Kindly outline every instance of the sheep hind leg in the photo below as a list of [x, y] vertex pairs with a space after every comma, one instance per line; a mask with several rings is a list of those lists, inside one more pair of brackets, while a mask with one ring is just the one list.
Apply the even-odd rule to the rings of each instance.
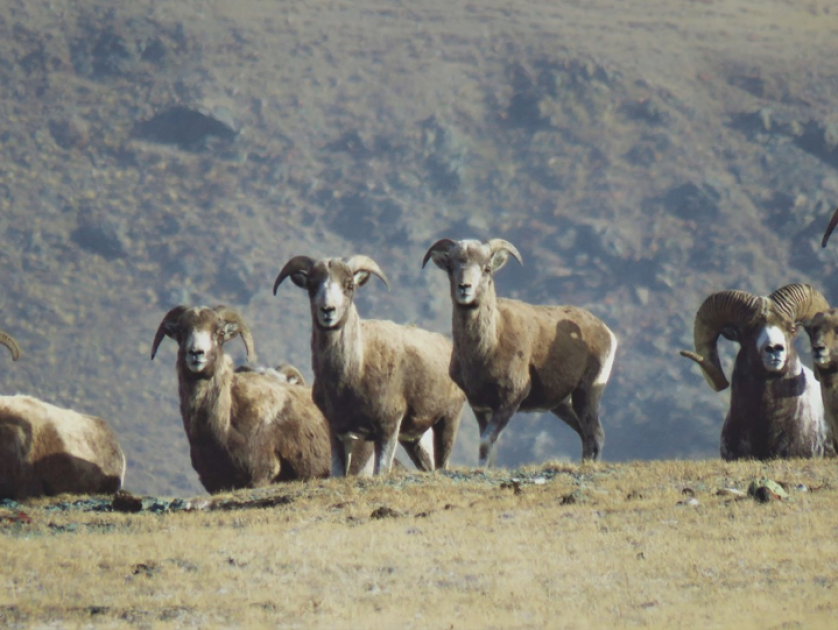
[[375, 458], [374, 475], [386, 474], [390, 472], [395, 455], [396, 449], [399, 443], [398, 439], [402, 418], [400, 417], [397, 421], [388, 434], [376, 438], [375, 443]]
[[604, 388], [600, 386], [594, 386], [589, 390], [579, 388], [572, 393], [572, 407], [578, 420], [579, 428], [578, 432], [582, 440], [582, 459], [595, 461], [599, 459], [604, 443], [604, 433], [598, 415], [599, 402]]
[[441, 470], [447, 469], [460, 424], [462, 412], [462, 404], [460, 403], [451, 411], [444, 416], [432, 428], [434, 443], [435, 470]]
[[434, 470], [435, 450], [433, 430], [429, 429], [417, 440], [402, 440], [401, 443], [409, 457], [416, 467], [421, 471], [430, 472]]

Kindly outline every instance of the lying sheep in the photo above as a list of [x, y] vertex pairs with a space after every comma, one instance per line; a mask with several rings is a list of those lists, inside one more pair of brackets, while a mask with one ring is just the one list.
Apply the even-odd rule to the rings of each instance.
[[510, 254], [521, 264], [521, 257], [515, 246], [498, 238], [486, 241], [442, 239], [430, 247], [423, 260], [423, 268], [429, 259], [448, 274], [453, 308], [453, 352], [450, 365], [450, 376], [465, 392], [477, 419], [480, 431], [479, 466], [493, 464], [495, 445], [500, 434], [517, 411], [550, 411], [576, 431], [582, 437], [582, 459], [598, 459], [605, 441], [598, 414], [599, 403], [611, 371], [617, 346], [617, 339], [606, 325], [586, 310], [570, 306], [535, 306], [520, 301], [496, 297], [493, 275], [505, 265]]
[[778, 289], [768, 297], [758, 297], [742, 291], [724, 291], [712, 294], [703, 303], [697, 312], [694, 329], [695, 352], [682, 351], [681, 355], [698, 363], [708, 384], [716, 391], [722, 391], [730, 385], [722, 369], [716, 343], [720, 335], [741, 345], [733, 367], [730, 407], [722, 429], [720, 453], [725, 460], [749, 458], [761, 459], [823, 456], [827, 434], [820, 388], [812, 372], [800, 362], [793, 343], [797, 323], [827, 309], [828, 305], [822, 295], [809, 285], [791, 284]]
[[[104, 421], [96, 417], [57, 407], [29, 396], [18, 395], [14, 396], [0, 396], [0, 498], [22, 499], [46, 495], [50, 496], [63, 493], [82, 494], [112, 493], [117, 491], [123, 483], [126, 467], [126, 460], [114, 434]], [[20, 358], [18, 344], [6, 333], [0, 332], [0, 343], [11, 351], [13, 360]]]
[[802, 322], [811, 342], [815, 376], [820, 384], [826, 419], [834, 452], [838, 453], [838, 309], [830, 309], [823, 312], [819, 312], [813, 317]]
[[374, 474], [388, 473], [391, 468], [397, 444], [401, 443], [415, 465], [423, 471], [447, 467], [460, 419], [465, 396], [446, 374], [452, 344], [444, 336], [414, 327], [401, 326], [388, 321], [361, 320], [354, 304], [354, 291], [375, 275], [387, 284], [385, 275], [373, 260], [365, 256], [354, 256], [348, 260], [330, 259], [317, 261], [305, 256], [298, 256], [287, 262], [275, 280], [274, 293], [285, 278], [290, 277], [295, 285], [308, 291], [312, 318], [311, 350], [314, 375], [313, 399], [329, 421], [332, 451], [332, 475], [343, 476], [354, 457], [357, 442], [372, 441], [375, 445]]
[[151, 350], [153, 360], [164, 335], [173, 338], [179, 346], [176, 364], [178, 376], [181, 414], [191, 451], [192, 464], [205, 488], [212, 493], [239, 488], [258, 487], [280, 481], [326, 477], [330, 468], [328, 426], [323, 416], [312, 402], [309, 388], [290, 384], [272, 375], [255, 372], [234, 372], [231, 359], [223, 351], [224, 343], [241, 336], [248, 358], [253, 351], [253, 337], [239, 314], [224, 305], [213, 308], [177, 306], [165, 315], [156, 333]]

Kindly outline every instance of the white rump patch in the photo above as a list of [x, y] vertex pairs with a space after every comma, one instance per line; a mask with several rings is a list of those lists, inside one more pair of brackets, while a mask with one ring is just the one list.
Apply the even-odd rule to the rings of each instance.
[[602, 367], [593, 384], [595, 386], [605, 386], [610, 376], [613, 366], [618, 345], [618, 342], [616, 337], [610, 329], [608, 329], [610, 337], [611, 343], [609, 352], [604, 361]]

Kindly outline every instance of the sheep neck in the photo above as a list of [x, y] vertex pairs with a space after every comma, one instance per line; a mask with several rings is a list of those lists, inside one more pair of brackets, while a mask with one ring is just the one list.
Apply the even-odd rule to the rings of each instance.
[[351, 387], [363, 378], [363, 368], [364, 356], [361, 323], [354, 304], [349, 307], [343, 324], [335, 328], [325, 329], [320, 327], [314, 322], [312, 333], [312, 364], [316, 379], [332, 384], [338, 389], [347, 386]]
[[185, 429], [190, 442], [198, 442], [211, 439], [222, 445], [226, 443], [230, 431], [232, 406], [232, 382], [234, 377], [231, 360], [225, 355], [221, 359], [219, 368], [208, 378], [192, 373], [182, 365], [182, 361], [178, 361], [179, 391], [182, 417]]
[[455, 304], [453, 312], [453, 320], [452, 325], [454, 349], [456, 353], [459, 348], [467, 348], [469, 352], [464, 355], [478, 359], [488, 359], [493, 355], [499, 343], [499, 314], [497, 308], [497, 300], [493, 289], [488, 289], [476, 307], [463, 307]]

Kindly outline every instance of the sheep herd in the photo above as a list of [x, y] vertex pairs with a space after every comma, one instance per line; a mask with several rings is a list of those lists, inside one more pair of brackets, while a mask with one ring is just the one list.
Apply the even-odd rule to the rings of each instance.
[[[232, 308], [177, 306], [164, 315], [152, 341], [151, 360], [166, 336], [178, 345], [176, 367], [181, 414], [194, 468], [207, 492], [215, 492], [331, 476], [387, 474], [399, 443], [420, 471], [447, 468], [466, 400], [480, 426], [479, 466], [492, 466], [498, 437], [517, 411], [550, 411], [580, 435], [583, 460], [598, 460], [605, 441], [598, 410], [618, 349], [615, 334], [589, 311], [574, 306], [541, 306], [496, 296], [493, 277], [512, 257], [522, 264], [521, 253], [507, 240], [440, 240], [429, 247], [421, 266], [431, 261], [448, 275], [452, 305], [452, 339], [417, 327], [359, 317], [353, 294], [374, 276], [387, 285], [386, 275], [375, 261], [366, 256], [317, 260], [296, 255], [285, 264], [274, 282], [274, 295], [286, 279], [307, 292], [311, 311], [311, 356], [314, 381], [310, 389], [297, 369], [284, 365], [274, 368], [234, 367], [223, 345], [239, 337], [250, 360], [254, 351], [253, 337], [243, 318]], [[710, 294], [697, 311], [694, 329], [695, 350], [680, 353], [697, 364], [715, 392], [731, 387], [730, 408], [722, 429], [720, 453], [724, 459], [835, 456], [838, 445], [838, 314], [811, 285], [789, 284], [762, 298], [739, 290]], [[0, 498], [18, 499], [63, 493], [111, 493], [121, 488], [127, 462], [114, 434], [103, 420], [21, 395], [0, 397]], [[740, 345], [729, 382], [723, 371], [717, 349], [719, 335]], [[799, 325], [807, 331], [813, 350], [814, 372], [802, 364], [792, 344]], [[10, 335], [0, 332], [0, 341], [17, 361], [19, 346]], [[824, 247], [838, 220], [837, 209], [822, 240]]]

